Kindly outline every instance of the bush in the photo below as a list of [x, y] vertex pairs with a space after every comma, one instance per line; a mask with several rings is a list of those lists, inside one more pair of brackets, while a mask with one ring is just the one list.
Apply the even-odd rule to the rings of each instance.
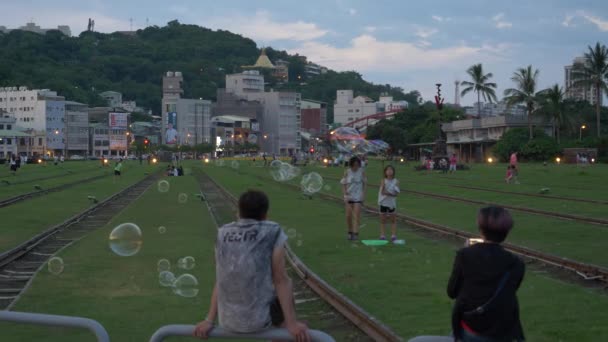
[[524, 159], [528, 160], [537, 161], [546, 161], [552, 159], [561, 151], [561, 149], [553, 138], [546, 136], [541, 136], [535, 138], [524, 145], [521, 151], [521, 155]]
[[542, 130], [535, 130], [534, 135], [534, 139], [529, 140], [529, 131], [525, 128], [518, 128], [507, 131], [493, 148], [493, 152], [500, 160], [505, 162], [509, 160], [510, 154], [515, 151], [519, 152], [519, 158], [532, 161], [545, 161], [551, 159], [561, 151], [559, 146], [552, 137], [547, 136]]
[[509, 160], [510, 154], [514, 151], [521, 151], [524, 145], [528, 142], [529, 138], [529, 134], [527, 128], [517, 128], [509, 130], [505, 133], [494, 147], [493, 152], [501, 161], [505, 162]]

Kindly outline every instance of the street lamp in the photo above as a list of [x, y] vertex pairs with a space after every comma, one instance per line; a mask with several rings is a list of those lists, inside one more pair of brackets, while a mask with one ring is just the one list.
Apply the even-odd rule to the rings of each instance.
[[586, 129], [587, 128], [585, 124], [584, 124], [580, 127], [579, 132], [579, 141], [582, 141], [582, 130]]

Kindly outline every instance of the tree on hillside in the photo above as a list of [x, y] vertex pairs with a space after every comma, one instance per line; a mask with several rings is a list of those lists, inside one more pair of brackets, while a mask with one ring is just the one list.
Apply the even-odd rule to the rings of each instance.
[[608, 92], [608, 47], [597, 42], [595, 47], [588, 46], [588, 52], [584, 54], [585, 63], [581, 64], [575, 64], [572, 73], [572, 77], [574, 80], [573, 86], [592, 87], [596, 95], [596, 115], [597, 135], [598, 139], [601, 135], [600, 120], [600, 115], [601, 109], [600, 102], [603, 96], [604, 92]]
[[558, 145], [560, 142], [560, 131], [564, 125], [570, 122], [569, 117], [566, 116], [564, 97], [564, 91], [557, 83], [551, 87], [539, 92], [541, 102], [540, 104], [542, 113], [543, 113], [552, 119], [554, 127], [553, 129]]
[[478, 115], [481, 116], [481, 96], [486, 101], [490, 102], [497, 101], [496, 95], [495, 94], [496, 84], [488, 81], [493, 77], [492, 73], [484, 74], [482, 64], [474, 64], [466, 71], [472, 81], [462, 81], [461, 84], [466, 87], [461, 91], [461, 96], [464, 96], [472, 91], [477, 92], [478, 111]]
[[509, 106], [517, 104], [524, 104], [526, 107], [528, 119], [529, 133], [529, 139], [532, 140], [534, 136], [531, 118], [534, 111], [539, 101], [539, 97], [536, 91], [538, 77], [539, 73], [539, 69], [533, 69], [531, 65], [530, 65], [525, 68], [519, 68], [513, 75], [511, 79], [515, 84], [517, 88], [509, 88], [504, 91], [505, 99]]

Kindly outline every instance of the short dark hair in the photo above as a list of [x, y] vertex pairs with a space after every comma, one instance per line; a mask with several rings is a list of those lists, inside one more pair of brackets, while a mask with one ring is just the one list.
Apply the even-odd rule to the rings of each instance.
[[361, 168], [361, 160], [356, 156], [354, 156], [350, 158], [349, 163], [349, 167], [353, 167], [356, 162]]
[[264, 192], [256, 190], [248, 190], [241, 195], [238, 202], [239, 210], [239, 214], [240, 218], [247, 219], [252, 219], [260, 221], [265, 219], [269, 208], [269, 200], [267, 196]]
[[390, 164], [385, 167], [383, 172], [383, 176], [386, 177], [386, 172], [389, 168], [393, 170], [393, 177], [396, 177], [396, 172], [395, 168], [391, 165]]
[[491, 242], [500, 243], [504, 241], [512, 228], [514, 223], [511, 215], [508, 210], [501, 207], [493, 206], [485, 207], [479, 210], [477, 220], [479, 229], [485, 238]]

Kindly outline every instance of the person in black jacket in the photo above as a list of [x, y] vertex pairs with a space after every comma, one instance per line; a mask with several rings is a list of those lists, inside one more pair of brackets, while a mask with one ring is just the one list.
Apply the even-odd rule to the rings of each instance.
[[479, 229], [484, 241], [464, 248], [458, 251], [455, 258], [452, 272], [447, 289], [447, 293], [450, 298], [455, 299], [452, 315], [452, 327], [455, 340], [463, 341], [492, 342], [497, 341], [524, 341], [523, 329], [519, 317], [519, 309], [516, 293], [522, 282], [525, 270], [525, 266], [522, 260], [506, 250], [500, 245], [506, 238], [513, 226], [513, 220], [509, 212], [503, 208], [490, 206], [479, 210], [477, 221]]

